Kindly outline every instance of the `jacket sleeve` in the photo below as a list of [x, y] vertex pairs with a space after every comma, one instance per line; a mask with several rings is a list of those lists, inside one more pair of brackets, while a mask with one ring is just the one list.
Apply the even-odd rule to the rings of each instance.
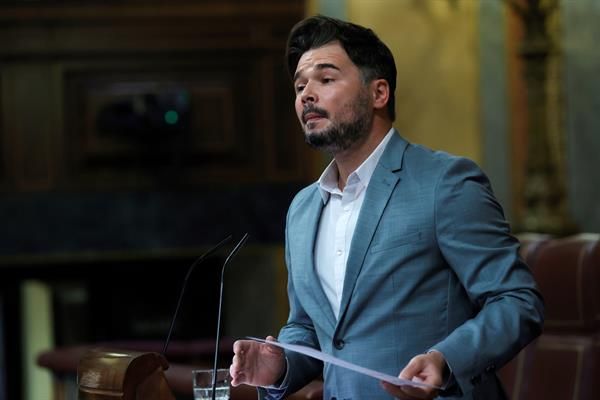
[[467, 393], [515, 356], [520, 350], [541, 333], [543, 322], [543, 301], [529, 269], [519, 257], [519, 241], [511, 235], [500, 205], [495, 198], [488, 180], [480, 169], [472, 162], [466, 159], [458, 158], [452, 161], [437, 182], [435, 200], [435, 231], [440, 251], [464, 288], [477, 313], [474, 317], [464, 322], [433, 348], [443, 353], [461, 393]]

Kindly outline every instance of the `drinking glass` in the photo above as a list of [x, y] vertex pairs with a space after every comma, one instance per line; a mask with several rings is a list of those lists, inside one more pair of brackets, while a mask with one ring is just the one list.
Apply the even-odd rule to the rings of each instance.
[[[212, 400], [213, 369], [207, 369], [203, 370], [192, 370], [193, 380], [194, 400]], [[217, 377], [215, 391], [215, 400], [230, 400], [230, 384], [229, 369], [217, 369]]]

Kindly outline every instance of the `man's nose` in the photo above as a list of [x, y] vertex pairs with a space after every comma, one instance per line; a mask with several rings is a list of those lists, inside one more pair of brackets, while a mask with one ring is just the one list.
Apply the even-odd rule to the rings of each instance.
[[312, 84], [309, 83], [308, 82], [302, 91], [301, 98], [302, 103], [305, 104], [308, 102], [316, 103], [318, 101], [318, 97], [316, 93]]

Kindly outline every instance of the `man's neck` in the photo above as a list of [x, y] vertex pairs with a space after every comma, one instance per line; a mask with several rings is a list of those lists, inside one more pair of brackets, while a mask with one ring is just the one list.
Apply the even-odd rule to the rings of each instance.
[[343, 190], [346, 185], [347, 180], [350, 174], [356, 170], [369, 156], [381, 142], [392, 126], [390, 122], [388, 125], [383, 125], [378, 127], [374, 127], [369, 135], [362, 141], [352, 146], [346, 150], [334, 154], [334, 158], [338, 169], [338, 186], [340, 190]]

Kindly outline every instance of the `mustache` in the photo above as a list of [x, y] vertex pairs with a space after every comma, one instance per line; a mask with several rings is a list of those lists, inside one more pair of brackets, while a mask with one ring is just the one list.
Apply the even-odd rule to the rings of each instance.
[[306, 115], [311, 114], [316, 114], [320, 117], [327, 118], [329, 113], [325, 110], [321, 108], [317, 107], [313, 105], [308, 105], [304, 107], [302, 114], [302, 120], [305, 124], [306, 122]]

